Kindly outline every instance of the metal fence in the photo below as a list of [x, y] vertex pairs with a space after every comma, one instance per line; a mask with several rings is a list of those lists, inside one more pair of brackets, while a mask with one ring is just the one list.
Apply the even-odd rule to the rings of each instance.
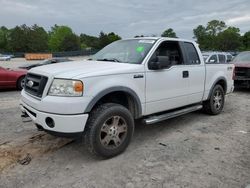
[[89, 50], [85, 50], [75, 51], [59, 52], [55, 52], [51, 54], [53, 54], [53, 57], [64, 57], [79, 56], [86, 56], [96, 54], [94, 53], [98, 52], [98, 50], [94, 50], [93, 49]]

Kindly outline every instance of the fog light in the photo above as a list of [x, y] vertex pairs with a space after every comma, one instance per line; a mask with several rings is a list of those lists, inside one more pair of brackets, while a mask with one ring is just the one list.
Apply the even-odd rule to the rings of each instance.
[[46, 123], [48, 127], [53, 128], [55, 127], [55, 124], [53, 119], [49, 117], [48, 116], [45, 120]]

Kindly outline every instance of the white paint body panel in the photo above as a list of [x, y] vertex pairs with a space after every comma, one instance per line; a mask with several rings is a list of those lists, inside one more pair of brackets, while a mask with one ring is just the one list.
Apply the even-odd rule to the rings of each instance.
[[[201, 60], [201, 65], [185, 65], [173, 66], [169, 69], [153, 71], [148, 69], [147, 63], [151, 55], [159, 44], [163, 41], [170, 40], [169, 38], [160, 38], [150, 51], [142, 63], [138, 65], [112, 62], [87, 61], [69, 62], [38, 67], [31, 70], [28, 72], [48, 76], [48, 81], [41, 98], [39, 99], [28, 94], [24, 90], [22, 93], [21, 104], [38, 114], [37, 118], [32, 118], [35, 123], [41, 124], [47, 129], [59, 132], [83, 132], [88, 116], [85, 112], [86, 108], [93, 98], [103, 91], [113, 87], [126, 87], [133, 91], [138, 97], [140, 101], [142, 109], [141, 115], [144, 116], [191, 104], [198, 103], [207, 100], [210, 91], [215, 81], [219, 78], [223, 77], [227, 83], [227, 93], [231, 92], [233, 87], [232, 72], [228, 67], [232, 68], [234, 65], [226, 64], [221, 65], [219, 64], [204, 65], [202, 56], [197, 44], [193, 43], [195, 46]], [[54, 78], [75, 79], [81, 80], [84, 84], [84, 92], [82, 97], [66, 97], [48, 96], [47, 94]], [[51, 129], [44, 124], [47, 116], [55, 118], [56, 122], [62, 125], [55, 129]], [[182, 79], [182, 71], [189, 71], [189, 78]], [[137, 74], [141, 74], [144, 78], [133, 78]], [[184, 41], [180, 39], [170, 39], [173, 40]], [[73, 126], [68, 124], [69, 122], [73, 122]]]
[[[21, 110], [26, 112], [35, 124], [38, 124], [44, 128], [45, 130], [52, 131], [60, 133], [76, 133], [83, 132], [88, 118], [88, 114], [67, 115], [55, 114], [43, 112], [37, 110], [29, 106], [21, 100], [20, 102]], [[48, 116], [49, 117], [53, 119], [55, 124], [55, 127], [53, 128], [49, 128], [51, 127], [47, 126], [45, 120]], [[28, 111], [31, 111], [36, 114], [36, 117], [32, 114]]]

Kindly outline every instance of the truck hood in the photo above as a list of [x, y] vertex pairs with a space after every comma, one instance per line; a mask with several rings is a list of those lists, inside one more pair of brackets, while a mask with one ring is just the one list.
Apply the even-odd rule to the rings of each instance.
[[235, 67], [246, 67], [250, 68], [250, 62], [236, 62], [238, 63], [234, 63]]
[[36, 67], [31, 69], [29, 72], [37, 74], [47, 75], [52, 76], [57, 78], [61, 78], [78, 79], [86, 77], [99, 76], [113, 74], [120, 74], [129, 73], [142, 72], [144, 69], [144, 65], [140, 64], [136, 64], [120, 63], [116, 62], [96, 61], [89, 61], [85, 60], [87, 61], [75, 61], [62, 63], [58, 64], [54, 64]]

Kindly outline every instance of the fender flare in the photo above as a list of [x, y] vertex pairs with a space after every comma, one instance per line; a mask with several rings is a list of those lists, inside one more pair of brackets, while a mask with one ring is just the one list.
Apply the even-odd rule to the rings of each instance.
[[84, 113], [89, 113], [97, 102], [103, 97], [108, 94], [113, 92], [117, 92], [119, 91], [124, 92], [128, 94], [133, 97], [134, 100], [136, 104], [135, 104], [137, 107], [136, 114], [136, 118], [141, 117], [142, 113], [142, 107], [140, 99], [136, 93], [136, 92], [131, 89], [127, 87], [121, 86], [115, 86], [117, 87], [112, 87], [104, 90], [100, 92], [90, 101], [85, 110]]
[[226, 78], [221, 76], [222, 77], [217, 78], [214, 82], [211, 88], [210, 89], [208, 97], [208, 99], [210, 99], [212, 92], [213, 89], [218, 82], [222, 80], [225, 82], [225, 95], [227, 91], [227, 82]]

